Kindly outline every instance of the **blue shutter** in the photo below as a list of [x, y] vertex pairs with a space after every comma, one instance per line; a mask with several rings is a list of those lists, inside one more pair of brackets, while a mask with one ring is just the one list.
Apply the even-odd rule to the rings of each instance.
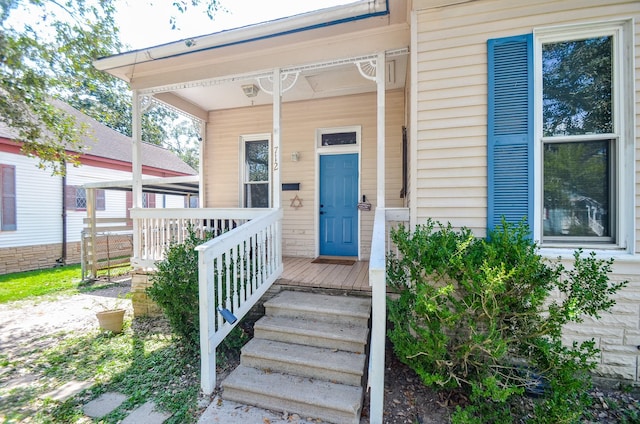
[[533, 214], [533, 81], [533, 34], [488, 40], [488, 229], [492, 229], [501, 223], [502, 217], [512, 223], [519, 223], [524, 217], [531, 230]]

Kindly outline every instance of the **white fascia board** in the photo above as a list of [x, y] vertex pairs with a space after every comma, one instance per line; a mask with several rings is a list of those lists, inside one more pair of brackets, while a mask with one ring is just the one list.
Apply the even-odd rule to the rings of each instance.
[[99, 59], [92, 63], [99, 70], [106, 71], [122, 67], [164, 58], [241, 43], [293, 33], [364, 18], [388, 14], [388, 0], [360, 0], [352, 3], [257, 24], [198, 37], [191, 38], [157, 46], [128, 52]]
[[[191, 183], [199, 183], [199, 175], [191, 175], [189, 176], [168, 177], [148, 178], [142, 178], [142, 183], [147, 185]], [[131, 187], [132, 183], [131, 179], [127, 180], [105, 181], [86, 183], [81, 186], [87, 189], [92, 188], [96, 189], [111, 188], [115, 188], [119, 187], [124, 188]]]

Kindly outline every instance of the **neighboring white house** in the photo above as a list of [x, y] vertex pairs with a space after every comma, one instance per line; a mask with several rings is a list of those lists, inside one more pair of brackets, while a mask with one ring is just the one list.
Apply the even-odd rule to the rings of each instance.
[[[0, 208], [0, 274], [50, 267], [64, 263], [78, 263], [80, 259], [80, 239], [87, 208], [86, 190], [82, 186], [88, 183], [131, 179], [131, 139], [82, 114], [68, 105], [56, 103], [58, 107], [75, 116], [77, 120], [89, 125], [93, 137], [84, 139], [85, 148], [79, 158], [80, 166], [68, 166], [66, 177], [52, 175], [51, 171], [37, 168], [38, 160], [21, 154], [19, 143], [15, 141], [13, 132], [5, 128], [0, 128], [0, 183], [2, 202]], [[143, 175], [147, 177], [171, 177], [197, 174], [194, 170], [169, 150], [150, 144], [144, 144]], [[131, 191], [97, 190], [96, 195], [97, 217], [126, 217], [131, 206]], [[185, 196], [145, 193], [145, 206], [158, 208], [169, 207], [185, 207]]]

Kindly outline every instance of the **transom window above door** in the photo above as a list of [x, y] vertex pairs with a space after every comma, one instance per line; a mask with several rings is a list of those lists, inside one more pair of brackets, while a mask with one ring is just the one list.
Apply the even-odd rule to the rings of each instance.
[[340, 149], [340, 151], [349, 150], [358, 151], [361, 140], [361, 127], [356, 125], [357, 126], [351, 126], [327, 128], [320, 128], [316, 130], [316, 143], [318, 149], [325, 150]]
[[337, 133], [325, 133], [321, 135], [321, 145], [324, 147], [328, 146], [347, 145], [357, 145], [357, 136], [356, 132], [339, 132]]

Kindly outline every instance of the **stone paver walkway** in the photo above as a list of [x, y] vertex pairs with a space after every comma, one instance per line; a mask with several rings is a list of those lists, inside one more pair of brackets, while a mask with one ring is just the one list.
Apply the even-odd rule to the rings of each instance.
[[[92, 418], [99, 418], [103, 417], [117, 409], [127, 398], [127, 396], [116, 392], [107, 392], [86, 404], [83, 409], [84, 414]], [[129, 415], [120, 424], [161, 424], [169, 418], [171, 414], [156, 410], [156, 405], [152, 402], [147, 402], [129, 413]]]
[[127, 398], [127, 396], [116, 392], [107, 392], [86, 404], [83, 409], [85, 415], [94, 418], [100, 418], [108, 414], [118, 408]]

